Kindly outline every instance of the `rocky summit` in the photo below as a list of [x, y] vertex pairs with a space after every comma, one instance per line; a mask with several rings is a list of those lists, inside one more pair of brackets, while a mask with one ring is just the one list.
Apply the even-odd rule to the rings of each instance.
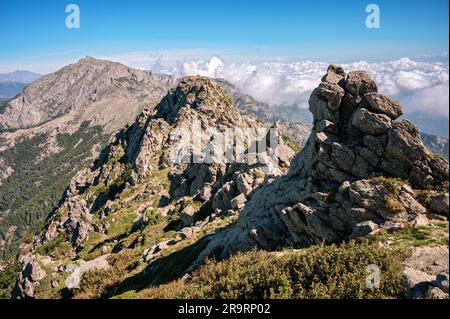
[[377, 85], [366, 72], [353, 72], [345, 73], [343, 69], [331, 65], [318, 88], [312, 92], [309, 102], [309, 108], [314, 117], [312, 132], [304, 149], [293, 159], [288, 174], [258, 189], [243, 210], [235, 225], [217, 234], [201, 254], [197, 264], [205, 257], [213, 253], [224, 259], [237, 250], [249, 250], [255, 247], [270, 249], [286, 246], [299, 246], [316, 244], [324, 241], [330, 243], [371, 235], [383, 229], [389, 230], [402, 229], [432, 219], [448, 218], [449, 200], [448, 188], [449, 164], [447, 160], [428, 151], [422, 142], [418, 128], [408, 120], [397, 120], [403, 113], [403, 107], [395, 100], [378, 93]]
[[[296, 126], [283, 123], [267, 124], [241, 113], [236, 106], [238, 96], [229, 93], [221, 82], [198, 76], [186, 77], [179, 80], [155, 107], [145, 107], [134, 122], [119, 131], [90, 167], [79, 170], [71, 180], [63, 196], [41, 230], [21, 246], [12, 298], [19, 298], [243, 298], [382, 297], [439, 298], [448, 296], [448, 216], [449, 204], [448, 181], [449, 161], [425, 148], [418, 129], [413, 123], [400, 119], [404, 111], [399, 102], [378, 92], [378, 86], [365, 71], [347, 72], [332, 64], [319, 85], [311, 94], [308, 107], [313, 116], [311, 133], [302, 150], [292, 139]], [[368, 291], [365, 279], [368, 264], [380, 265], [387, 279], [380, 293]], [[247, 112], [257, 112], [258, 108], [246, 107]], [[204, 263], [206, 258], [218, 259]]]
[[[118, 63], [96, 59], [88, 56], [73, 64], [69, 65], [54, 73], [45, 76], [28, 86], [13, 99], [3, 106], [0, 115], [0, 131], [32, 127], [39, 125], [67, 114], [78, 110], [79, 116], [89, 108], [97, 109], [90, 112], [100, 112], [101, 104], [112, 104], [116, 102], [121, 102], [123, 107], [134, 109], [134, 114], [130, 112], [134, 116], [139, 109], [137, 105], [145, 99], [161, 98], [161, 91], [165, 92], [173, 81], [169, 76], [153, 74], [149, 72], [130, 68]], [[106, 122], [111, 119], [111, 115], [104, 112], [97, 120]], [[120, 116], [120, 110], [111, 107], [112, 115]]]

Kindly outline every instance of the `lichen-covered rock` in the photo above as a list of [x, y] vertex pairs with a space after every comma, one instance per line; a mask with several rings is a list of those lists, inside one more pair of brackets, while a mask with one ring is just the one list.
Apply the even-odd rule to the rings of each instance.
[[431, 275], [419, 270], [406, 267], [404, 271], [405, 285], [407, 292], [408, 298], [417, 299], [422, 299], [429, 298], [428, 293], [433, 287], [432, 282], [435, 277]]
[[407, 120], [402, 120], [402, 121], [394, 123], [392, 130], [389, 130], [388, 135], [388, 141], [386, 147], [387, 155], [399, 160], [404, 161], [411, 164], [426, 157], [426, 150], [424, 146], [420, 141], [421, 141], [420, 133], [418, 129], [414, 124]]
[[437, 214], [444, 215], [448, 217], [449, 213], [449, 193], [439, 193], [434, 196], [433, 195], [429, 203], [429, 205], [430, 209]]
[[194, 223], [194, 216], [197, 211], [197, 210], [195, 207], [191, 206], [187, 206], [180, 212], [179, 216], [184, 226], [188, 226]]
[[354, 230], [350, 236], [350, 239], [355, 239], [360, 237], [364, 237], [372, 233], [373, 232], [378, 229], [378, 225], [375, 223], [371, 221], [366, 221], [357, 224]]
[[343, 83], [345, 78], [345, 74], [344, 70], [340, 67], [336, 67], [335, 65], [330, 65], [328, 68], [327, 72], [322, 79], [322, 82], [324, 82], [332, 84], [340, 84], [342, 87], [342, 83]]
[[435, 247], [423, 247], [413, 248], [410, 256], [406, 261], [404, 273], [406, 293], [408, 298], [421, 299], [433, 298], [442, 299], [448, 299], [448, 279], [449, 255], [448, 246], [437, 246]]

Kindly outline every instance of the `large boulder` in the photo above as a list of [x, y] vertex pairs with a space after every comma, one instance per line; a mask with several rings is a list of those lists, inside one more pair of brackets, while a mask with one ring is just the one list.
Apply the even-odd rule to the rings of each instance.
[[377, 85], [367, 72], [361, 71], [352, 71], [347, 74], [347, 78], [345, 84], [345, 90], [354, 96], [363, 96], [368, 93], [373, 93], [378, 91]]
[[394, 123], [392, 129], [388, 133], [388, 139], [386, 149], [388, 156], [391, 156], [396, 159], [410, 163], [414, 163], [415, 161], [423, 159], [427, 155], [426, 149], [422, 142], [420, 133], [417, 127], [411, 122], [407, 120]]
[[449, 193], [438, 193], [432, 197], [429, 203], [429, 206], [432, 211], [440, 215], [443, 215], [448, 217], [449, 213]]
[[379, 114], [373, 113], [364, 108], [358, 108], [353, 116], [352, 123], [357, 128], [364, 133], [374, 135], [385, 133], [391, 126], [391, 119], [387, 116], [383, 114]]
[[332, 84], [338, 84], [342, 86], [344, 82], [345, 77], [345, 73], [342, 67], [338, 67], [334, 65], [330, 65], [327, 70], [327, 72], [322, 79], [322, 82], [326, 82]]
[[357, 224], [354, 230], [350, 236], [350, 239], [355, 239], [360, 237], [364, 237], [372, 233], [378, 229], [378, 225], [372, 221], [366, 221]]
[[371, 110], [384, 114], [388, 116], [395, 121], [399, 117], [404, 114], [404, 109], [399, 102], [390, 97], [384, 96], [380, 94], [376, 93], [369, 93], [364, 96], [364, 98], [367, 104]]

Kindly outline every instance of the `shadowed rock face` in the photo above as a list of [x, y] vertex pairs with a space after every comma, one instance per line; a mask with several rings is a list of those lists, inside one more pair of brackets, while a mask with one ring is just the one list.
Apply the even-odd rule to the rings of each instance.
[[314, 117], [314, 126], [306, 146], [292, 161], [288, 175], [281, 177], [259, 189], [247, 203], [235, 225], [217, 234], [212, 240], [194, 265], [210, 254], [226, 257], [236, 250], [248, 250], [254, 247], [270, 249], [288, 245], [308, 245], [324, 241], [333, 242], [363, 236], [380, 228], [391, 230], [413, 224], [418, 217], [432, 217], [443, 212], [429, 204], [434, 201], [419, 202], [417, 194], [418, 190], [438, 188], [446, 192], [429, 191], [434, 200], [442, 198], [441, 204], [448, 212], [448, 161], [433, 155], [423, 145], [419, 130], [414, 124], [406, 120], [396, 121], [403, 113], [403, 108], [397, 101], [378, 93], [377, 86], [367, 73], [358, 71], [346, 74], [342, 68], [330, 66], [320, 85], [312, 92], [309, 102], [309, 108]]

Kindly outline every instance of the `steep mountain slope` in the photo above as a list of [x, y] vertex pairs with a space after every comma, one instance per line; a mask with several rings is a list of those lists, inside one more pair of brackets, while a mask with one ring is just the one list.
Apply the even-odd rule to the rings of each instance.
[[[14, 99], [8, 102], [0, 117], [0, 130], [24, 128], [35, 126], [75, 111], [87, 111], [94, 106], [110, 103], [121, 102], [123, 108], [133, 108], [137, 111], [136, 103], [157, 96], [158, 89], [166, 91], [167, 85], [163, 82], [171, 82], [170, 77], [155, 75], [146, 71], [131, 69], [118, 63], [98, 60], [90, 57], [86, 57], [77, 63], [69, 65], [58, 71], [43, 77], [38, 81], [33, 83]], [[112, 118], [105, 113], [98, 121], [107, 121]], [[122, 103], [130, 98], [135, 102], [130, 105]]]
[[[115, 139], [104, 151], [92, 167], [79, 172], [73, 179], [61, 202], [27, 255], [25, 246], [20, 260], [38, 276], [31, 278], [25, 271], [21, 274], [14, 293], [14, 297], [59, 297], [79, 279], [64, 271], [64, 266], [68, 260], [77, 265], [83, 265], [82, 272], [97, 269], [112, 269], [111, 280], [120, 281], [150, 264], [163, 262], [165, 255], [176, 250], [182, 253], [183, 249], [193, 243], [200, 247], [204, 246], [206, 236], [217, 228], [231, 223], [259, 185], [286, 171], [295, 152], [284, 144], [280, 131], [275, 127], [270, 131], [255, 120], [240, 114], [224, 91], [215, 83], [202, 77], [189, 77], [184, 79], [153, 109], [145, 109], [139, 116], [134, 124], [118, 133]], [[244, 128], [255, 133], [255, 139], [239, 143], [233, 138], [228, 146], [223, 148], [219, 137]], [[171, 276], [179, 274], [190, 264], [187, 258], [165, 269]], [[109, 294], [109, 288], [105, 286], [99, 294]], [[42, 255], [46, 255], [45, 268], [41, 267]], [[228, 163], [221, 159], [228, 154], [232, 157]], [[201, 137], [195, 132], [195, 127], [201, 128]], [[58, 283], [48, 284], [54, 277]], [[189, 144], [190, 133], [195, 140]], [[194, 158], [203, 159], [193, 163]], [[81, 293], [75, 289], [72, 293]], [[215, 134], [208, 133], [215, 129]]]
[[0, 132], [0, 246], [0, 257], [5, 258], [16, 254], [19, 245], [30, 229], [42, 223], [58, 202], [70, 179], [78, 170], [89, 165], [108, 141], [111, 135], [128, 123], [132, 123], [137, 115], [145, 107], [151, 108], [161, 99], [175, 82], [171, 77], [132, 69], [120, 64], [87, 57], [52, 74], [46, 76], [28, 86], [23, 92], [5, 105], [0, 114], [0, 127], [16, 129]]
[[422, 133], [421, 136], [424, 143], [430, 150], [438, 154], [442, 154], [443, 155], [448, 159], [449, 159], [449, 139], [439, 136], [427, 134]]

